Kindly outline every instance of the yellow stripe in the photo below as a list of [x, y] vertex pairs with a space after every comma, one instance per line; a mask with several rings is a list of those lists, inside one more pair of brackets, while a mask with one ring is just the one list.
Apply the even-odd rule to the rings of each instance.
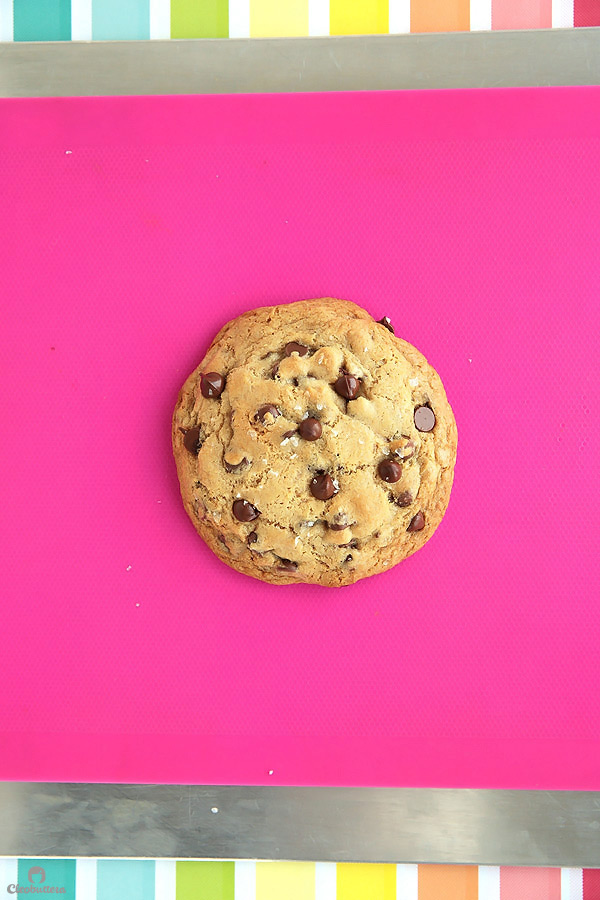
[[299, 900], [315, 900], [315, 864], [308, 862], [256, 862], [256, 900]]
[[308, 36], [308, 0], [250, 0], [250, 37], [275, 37]]
[[330, 0], [330, 35], [387, 33], [389, 29], [389, 0]]
[[388, 864], [369, 864], [341, 863], [337, 866], [337, 900], [396, 900], [396, 866]]

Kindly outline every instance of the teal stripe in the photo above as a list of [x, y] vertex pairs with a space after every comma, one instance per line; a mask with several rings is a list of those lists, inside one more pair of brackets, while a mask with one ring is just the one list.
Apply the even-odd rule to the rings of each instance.
[[[18, 886], [25, 889], [14, 896], [40, 897], [51, 896], [60, 897], [64, 900], [76, 900], [76, 861], [72, 859], [63, 860], [59, 859], [19, 859], [18, 864]], [[27, 892], [26, 890], [38, 887], [39, 891]], [[5, 889], [9, 886], [1, 885]], [[49, 888], [55, 888], [51, 892]], [[64, 892], [60, 889], [64, 887]]]
[[71, 0], [14, 0], [14, 41], [67, 41], [71, 39]]
[[97, 40], [145, 40], [150, 38], [149, 0], [93, 0], [92, 7], [92, 39]]
[[97, 860], [97, 900], [155, 900], [155, 860]]

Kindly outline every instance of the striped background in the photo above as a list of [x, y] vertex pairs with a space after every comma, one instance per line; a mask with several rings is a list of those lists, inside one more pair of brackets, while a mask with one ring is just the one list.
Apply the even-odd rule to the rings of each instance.
[[[0, 893], [4, 894], [10, 884], [29, 885], [28, 874], [31, 867], [41, 866], [45, 873], [44, 885], [65, 887], [64, 900], [234, 900], [390, 900], [600, 900], [600, 870], [458, 866], [262, 862], [89, 859], [71, 860], [0, 859]], [[32, 876], [34, 883], [39, 883], [40, 874]]]
[[293, 36], [386, 33], [593, 26], [600, 25], [600, 0], [0, 0], [0, 40], [134, 40], [179, 38]]

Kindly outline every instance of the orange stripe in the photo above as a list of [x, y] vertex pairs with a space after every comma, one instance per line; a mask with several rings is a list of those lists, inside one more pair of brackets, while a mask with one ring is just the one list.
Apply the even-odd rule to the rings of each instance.
[[410, 26], [411, 32], [437, 32], [470, 31], [470, 0], [411, 0], [410, 9]]
[[478, 900], [478, 866], [442, 865], [423, 865], [418, 866], [418, 894], [419, 900], [468, 900]]

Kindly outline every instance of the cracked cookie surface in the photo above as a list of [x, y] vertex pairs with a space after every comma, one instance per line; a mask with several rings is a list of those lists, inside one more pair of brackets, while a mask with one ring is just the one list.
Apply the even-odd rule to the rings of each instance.
[[244, 574], [275, 584], [302, 582], [338, 586], [387, 570], [422, 547], [438, 526], [449, 502], [457, 445], [456, 424], [440, 378], [417, 349], [394, 335], [388, 318], [378, 322], [354, 302], [325, 298], [251, 310], [226, 324], [216, 336], [204, 358], [181, 388], [173, 419], [172, 441], [184, 505], [197, 531], [220, 559]]

